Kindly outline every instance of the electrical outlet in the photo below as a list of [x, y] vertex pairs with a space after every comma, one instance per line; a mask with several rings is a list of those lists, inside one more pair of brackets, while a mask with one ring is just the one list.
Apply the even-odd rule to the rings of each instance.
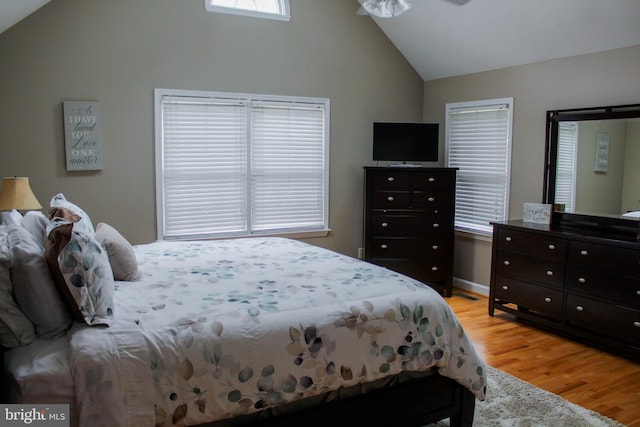
[[360, 259], [364, 259], [364, 248], [360, 247], [359, 249], [358, 247], [358, 251], [357, 258]]

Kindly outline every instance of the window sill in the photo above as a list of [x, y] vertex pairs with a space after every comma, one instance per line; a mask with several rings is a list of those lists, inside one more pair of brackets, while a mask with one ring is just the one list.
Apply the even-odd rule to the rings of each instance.
[[492, 243], [493, 238], [492, 234], [476, 232], [465, 230], [455, 229], [455, 237], [460, 238], [481, 241]]

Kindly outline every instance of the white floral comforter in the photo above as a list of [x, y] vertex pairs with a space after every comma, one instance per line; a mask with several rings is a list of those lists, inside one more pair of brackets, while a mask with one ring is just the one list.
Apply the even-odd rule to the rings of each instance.
[[429, 287], [397, 273], [317, 247], [291, 240], [278, 238], [255, 238], [207, 242], [159, 242], [135, 247], [143, 277], [139, 282], [117, 282], [115, 323], [110, 327], [78, 327], [70, 333], [71, 359], [81, 425], [125, 426], [190, 425], [246, 414], [341, 387], [374, 380], [403, 371], [427, 370], [433, 367], [470, 389], [479, 398], [484, 400], [485, 368], [457, 319], [445, 301]]

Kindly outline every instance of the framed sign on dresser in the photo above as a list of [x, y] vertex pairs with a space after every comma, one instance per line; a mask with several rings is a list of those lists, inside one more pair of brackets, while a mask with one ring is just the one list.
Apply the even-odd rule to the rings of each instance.
[[452, 294], [456, 168], [365, 167], [364, 174], [365, 189], [364, 236], [364, 260], [407, 275], [428, 284], [445, 296]]

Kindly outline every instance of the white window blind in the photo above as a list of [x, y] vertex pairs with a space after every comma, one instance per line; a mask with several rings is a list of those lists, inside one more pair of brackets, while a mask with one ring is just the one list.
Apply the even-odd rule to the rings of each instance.
[[503, 99], [463, 103], [447, 104], [446, 125], [447, 166], [458, 168], [456, 189], [455, 224], [457, 229], [483, 234], [492, 233], [491, 221], [505, 221], [508, 216], [508, 199], [510, 175], [511, 129], [513, 99]]
[[574, 212], [575, 201], [576, 163], [578, 136], [578, 127], [576, 122], [559, 122], [558, 147], [556, 171], [556, 189], [554, 201], [558, 204], [565, 204], [565, 212]]
[[252, 105], [251, 185], [253, 203], [251, 214], [254, 232], [277, 229], [286, 229], [293, 224], [299, 229], [308, 227], [314, 229], [323, 228], [325, 215], [324, 208], [323, 188], [326, 180], [325, 171], [324, 119], [325, 113], [323, 106], [288, 103], [273, 103], [257, 102]]
[[159, 238], [170, 239], [317, 231], [328, 229], [328, 100], [282, 97], [265, 97], [258, 99], [256, 95], [160, 90], [156, 91], [158, 230]]

